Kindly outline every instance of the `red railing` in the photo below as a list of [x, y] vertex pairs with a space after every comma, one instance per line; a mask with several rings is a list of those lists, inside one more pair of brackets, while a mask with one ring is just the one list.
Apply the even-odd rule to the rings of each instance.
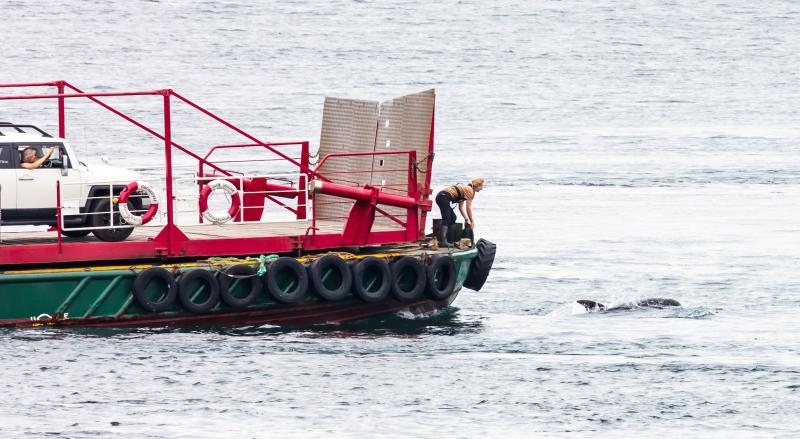
[[[373, 174], [377, 172], [392, 172], [407, 171], [406, 195], [414, 200], [418, 199], [417, 186], [416, 150], [402, 150], [400, 151], [382, 151], [366, 152], [336, 153], [328, 154], [322, 157], [315, 168], [310, 174], [309, 181], [319, 179], [327, 182], [331, 182], [330, 176], [338, 174], [343, 174], [366, 173]], [[325, 176], [320, 175], [319, 173], [325, 163], [331, 159], [347, 157], [368, 156], [382, 156], [384, 155], [408, 155], [408, 160], [406, 168], [402, 169], [389, 169], [376, 171], [372, 168], [365, 170], [327, 171]], [[393, 215], [376, 206], [376, 212], [389, 219], [406, 229], [417, 220], [416, 215], [409, 212], [407, 220], [405, 222]], [[315, 201], [312, 205], [312, 233], [315, 234], [317, 229], [316, 227], [317, 215], [316, 208], [318, 203]], [[357, 186], [361, 186], [360, 182], [349, 180], [348, 182]], [[381, 190], [388, 185], [377, 185]]]
[[[157, 254], [167, 256], [181, 256], [178, 243], [188, 240], [175, 224], [173, 186], [173, 149], [178, 150], [197, 161], [198, 177], [204, 177], [206, 167], [225, 176], [232, 177], [235, 172], [223, 166], [224, 161], [211, 161], [211, 156], [219, 150], [233, 148], [260, 148], [274, 155], [276, 160], [285, 162], [296, 168], [301, 175], [298, 185], [304, 177], [330, 182], [329, 174], [345, 176], [360, 173], [407, 172], [408, 179], [405, 191], [398, 184], [380, 185], [380, 190], [403, 192], [414, 200], [418, 200], [416, 151], [396, 151], [337, 153], [324, 156], [314, 169], [309, 168], [309, 142], [264, 142], [171, 89], [119, 92], [86, 92], [66, 81], [53, 81], [11, 84], [0, 84], [0, 88], [21, 87], [56, 87], [57, 94], [36, 94], [9, 96], [0, 96], [0, 100], [28, 100], [55, 99], [57, 103], [58, 127], [59, 137], [66, 138], [66, 99], [85, 99], [98, 105], [163, 142], [165, 159], [166, 225], [154, 240], [166, 244], [166, 248], [157, 247]], [[204, 156], [193, 153], [190, 149], [175, 142], [172, 133], [172, 105], [174, 100], [188, 106], [247, 139], [250, 143], [213, 146]], [[163, 134], [100, 99], [126, 96], [161, 96], [163, 111]], [[330, 160], [342, 157], [367, 155], [372, 156], [392, 155], [408, 154], [408, 166], [403, 169], [360, 169], [327, 172], [322, 176], [319, 169]], [[405, 228], [407, 239], [416, 239], [417, 227], [416, 207], [409, 210], [408, 218], [404, 221], [376, 206], [377, 212]], [[304, 188], [298, 187], [298, 208], [294, 209], [274, 199], [270, 200], [296, 213], [298, 219], [305, 219], [305, 208], [307, 192]], [[300, 157], [293, 156], [281, 150], [292, 145], [300, 147]], [[316, 205], [312, 209], [312, 226], [308, 229], [316, 234]], [[58, 224], [58, 244], [61, 249], [61, 220]], [[433, 157], [429, 153], [428, 166]], [[336, 242], [329, 239], [323, 242], [330, 243]], [[431, 150], [433, 132], [431, 126]], [[425, 218], [423, 209], [421, 218]], [[57, 193], [62, 189], [57, 186]]]
[[[278, 205], [296, 214], [297, 220], [306, 219], [306, 209], [301, 207], [305, 207], [307, 200], [307, 196], [305, 190], [302, 185], [308, 174], [301, 172], [297, 182], [298, 186], [298, 196], [296, 208], [292, 208], [288, 206], [276, 199], [272, 195], [266, 194], [265, 198]], [[235, 144], [217, 145], [211, 148], [199, 162], [198, 167], [198, 176], [201, 177], [205, 176], [205, 165], [213, 163], [208, 160], [212, 155], [218, 151], [227, 149], [256, 148], [266, 149], [264, 145], [252, 143], [246, 143], [244, 144]], [[293, 146], [299, 146], [300, 150], [299, 157], [289, 157], [300, 162], [300, 169], [309, 169], [309, 141], [302, 141], [300, 142], [272, 142], [268, 144], [271, 148]], [[277, 159], [259, 159], [237, 160], [218, 160], [214, 162], [218, 165], [222, 163], [248, 163], [280, 160], [284, 160], [282, 157]], [[231, 176], [231, 172], [236, 172], [227, 169], [223, 171], [225, 176]]]
[[[86, 98], [164, 142], [165, 165], [167, 224], [166, 240], [169, 254], [173, 255], [177, 250], [173, 242], [180, 232], [175, 225], [173, 207], [173, 183], [172, 148], [175, 148], [193, 158], [203, 165], [208, 166], [224, 175], [230, 175], [229, 171], [224, 169], [173, 141], [171, 129], [171, 100], [173, 96], [183, 103], [250, 140], [253, 145], [263, 147], [287, 162], [297, 166], [301, 173], [309, 173], [308, 163], [307, 142], [304, 149], [305, 155], [298, 160], [288, 156], [271, 145], [253, 136], [217, 115], [170, 89], [124, 92], [86, 92], [65, 81], [9, 84], [0, 84], [1, 88], [52, 86], [57, 88], [58, 94], [36, 94], [9, 96], [0, 96], [0, 100], [26, 100], [57, 99], [58, 103], [59, 137], [64, 138], [66, 134], [66, 116], [64, 99]], [[163, 135], [99, 99], [100, 97], [145, 96], [159, 96], [163, 96]], [[303, 209], [296, 209], [297, 216], [304, 216]], [[64, 93], [67, 88], [74, 93]]]

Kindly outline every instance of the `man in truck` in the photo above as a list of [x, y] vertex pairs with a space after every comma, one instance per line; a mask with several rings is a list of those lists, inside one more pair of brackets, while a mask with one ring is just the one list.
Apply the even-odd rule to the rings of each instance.
[[37, 157], [38, 153], [36, 148], [32, 147], [28, 147], [22, 151], [21, 167], [28, 169], [35, 169], [40, 167], [44, 162], [48, 160], [54, 151], [55, 147], [50, 147], [46, 153], [41, 157]]

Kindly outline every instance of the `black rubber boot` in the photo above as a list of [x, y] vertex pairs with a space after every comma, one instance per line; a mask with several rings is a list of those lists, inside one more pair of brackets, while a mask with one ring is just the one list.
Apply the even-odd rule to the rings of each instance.
[[442, 225], [440, 228], [439, 235], [438, 239], [440, 248], [441, 247], [449, 247], [453, 245], [447, 240], [448, 231], [450, 226], [446, 226]]

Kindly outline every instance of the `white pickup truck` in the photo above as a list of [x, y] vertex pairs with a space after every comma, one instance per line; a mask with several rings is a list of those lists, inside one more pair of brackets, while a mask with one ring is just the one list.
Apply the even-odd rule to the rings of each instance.
[[[57, 222], [57, 181], [61, 182], [61, 202], [64, 219], [63, 234], [69, 237], [82, 237], [92, 233], [99, 239], [105, 241], [122, 241], [132, 233], [132, 227], [110, 227], [113, 221], [114, 226], [124, 225], [112, 200], [112, 196], [118, 194], [127, 184], [140, 178], [138, 173], [126, 169], [104, 165], [86, 165], [64, 139], [51, 136], [35, 126], [0, 122], [0, 225], [44, 225], [55, 226]], [[44, 156], [51, 146], [54, 150], [50, 157], [34, 170], [21, 167], [23, 151], [34, 148], [39, 159]], [[133, 197], [129, 201], [134, 209], [141, 209], [141, 198]], [[92, 228], [92, 230], [69, 230], [77, 228]]]

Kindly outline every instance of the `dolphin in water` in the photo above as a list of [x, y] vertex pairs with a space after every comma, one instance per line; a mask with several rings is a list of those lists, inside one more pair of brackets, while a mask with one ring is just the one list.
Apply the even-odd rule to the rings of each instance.
[[604, 304], [589, 300], [578, 300], [577, 303], [583, 306], [587, 312], [604, 311], [612, 311], [629, 310], [639, 308], [651, 308], [662, 309], [668, 307], [678, 307], [682, 305], [679, 302], [673, 299], [665, 298], [650, 298], [610, 307], [608, 307]]

